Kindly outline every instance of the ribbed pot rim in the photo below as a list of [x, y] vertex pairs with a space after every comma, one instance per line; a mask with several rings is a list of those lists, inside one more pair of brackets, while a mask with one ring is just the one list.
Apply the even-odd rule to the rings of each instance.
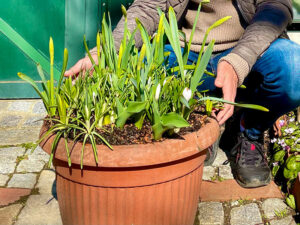
[[[84, 166], [101, 167], [133, 167], [154, 165], [171, 162], [195, 155], [211, 146], [218, 138], [220, 131], [219, 126], [216, 120], [208, 117], [207, 123], [196, 132], [189, 133], [183, 136], [182, 139], [167, 139], [161, 142], [157, 142], [144, 144], [122, 145], [113, 146], [113, 150], [110, 150], [106, 145], [97, 145], [98, 158], [99, 160], [97, 165], [95, 161], [93, 149], [91, 144], [86, 144], [84, 151], [83, 162]], [[68, 143], [69, 148], [70, 148], [72, 164], [80, 164], [82, 143], [78, 142], [74, 145], [72, 141]], [[65, 146], [65, 142], [63, 138], [61, 138], [55, 151], [54, 158], [64, 161], [67, 161], [67, 156]], [[49, 155], [51, 151], [51, 145], [56, 135], [52, 135], [44, 140], [40, 145]], [[46, 127], [42, 126], [40, 133], [40, 136], [46, 132]]]

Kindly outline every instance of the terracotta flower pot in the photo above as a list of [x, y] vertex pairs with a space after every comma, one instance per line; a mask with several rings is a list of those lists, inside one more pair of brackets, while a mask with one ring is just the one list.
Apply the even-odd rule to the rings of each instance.
[[[81, 142], [76, 144], [71, 153], [72, 165], [70, 169], [67, 163], [66, 153], [63, 139], [58, 145], [54, 158], [54, 164], [56, 171], [58, 200], [63, 224], [103, 224], [107, 225], [126, 224], [176, 224], [180, 225], [193, 224], [196, 212], [202, 178], [203, 164], [206, 154], [206, 150], [217, 138], [219, 134], [219, 126], [215, 120], [210, 119], [208, 123], [197, 132], [187, 134], [181, 139], [171, 139], [150, 144], [114, 146], [113, 151], [102, 145], [97, 146], [99, 162], [96, 166], [91, 145], [86, 145], [84, 153], [84, 166], [82, 171], [80, 167]], [[43, 142], [41, 146], [46, 152], [50, 152], [53, 136]], [[41, 133], [46, 131], [43, 127]]]
[[297, 211], [300, 212], [300, 173], [298, 173], [298, 178], [297, 176], [296, 181], [293, 188], [293, 193], [295, 197], [296, 203]]

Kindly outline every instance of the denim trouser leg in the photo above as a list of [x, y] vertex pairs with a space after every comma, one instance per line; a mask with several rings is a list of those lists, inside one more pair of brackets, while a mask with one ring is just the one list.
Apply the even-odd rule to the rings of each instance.
[[292, 41], [285, 39], [276, 39], [270, 46], [259, 59], [258, 59], [244, 83], [246, 85], [247, 89], [240, 91], [238, 97], [248, 102], [261, 105], [266, 107], [271, 111], [267, 113], [253, 110], [245, 110], [244, 117], [246, 125], [246, 132], [249, 137], [256, 138], [272, 125], [280, 116], [294, 109], [300, 105], [300, 46]]
[[[292, 41], [284, 39], [276, 39], [257, 61], [249, 74], [245, 79], [244, 84], [247, 88], [238, 90], [236, 101], [261, 105], [268, 108], [271, 112], [264, 112], [245, 109], [244, 112], [244, 117], [246, 125], [246, 133], [251, 138], [256, 139], [278, 119], [282, 115], [294, 109], [300, 105], [300, 46]], [[228, 54], [232, 50], [230, 49], [223, 52], [213, 55], [209, 63], [207, 70], [208, 70], [216, 74], [217, 66], [219, 59]], [[201, 90], [209, 89], [212, 93], [218, 89], [214, 86], [214, 78], [205, 75], [205, 82], [198, 88]], [[189, 63], [195, 62], [197, 60], [198, 54], [191, 51], [189, 58]], [[169, 45], [165, 49], [171, 52], [170, 59], [171, 62], [176, 62], [176, 57]]]

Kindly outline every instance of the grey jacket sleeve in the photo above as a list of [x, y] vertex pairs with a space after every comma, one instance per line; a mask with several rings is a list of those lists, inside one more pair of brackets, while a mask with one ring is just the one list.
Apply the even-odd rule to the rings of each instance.
[[224, 60], [229, 62], [233, 66], [235, 70], [238, 75], [239, 81], [239, 85], [241, 85], [260, 55], [269, 47], [271, 43], [279, 37], [285, 30], [288, 24], [292, 23], [292, 4], [290, 0], [257, 0], [256, 7], [256, 12], [252, 20], [249, 25], [246, 29], [242, 37], [234, 48], [231, 53], [221, 59], [220, 61]]
[[[135, 29], [136, 25], [135, 18], [139, 18], [139, 19], [145, 27], [149, 34], [152, 35], [156, 30], [158, 26], [159, 20], [159, 16], [156, 8], [159, 8], [164, 12], [166, 12], [167, 6], [167, 0], [136, 0], [130, 7], [127, 12], [128, 18], [128, 28], [131, 32]], [[122, 18], [113, 32], [115, 40], [115, 45], [117, 50], [118, 50], [122, 40], [124, 31], [124, 24], [125, 20], [123, 16]], [[135, 38], [137, 47], [142, 47], [142, 40], [139, 31]]]

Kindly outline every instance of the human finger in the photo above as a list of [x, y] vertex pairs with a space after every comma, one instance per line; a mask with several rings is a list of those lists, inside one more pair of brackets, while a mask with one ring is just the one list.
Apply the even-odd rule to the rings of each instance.
[[224, 105], [224, 109], [219, 112], [217, 116], [217, 121], [218, 119], [219, 125], [220, 125], [224, 124], [233, 114], [234, 110], [234, 107], [232, 105], [226, 104]]
[[83, 65], [83, 63], [84, 59], [82, 59], [77, 62], [77, 63], [64, 73], [64, 76], [72, 76], [77, 75], [80, 71]]

